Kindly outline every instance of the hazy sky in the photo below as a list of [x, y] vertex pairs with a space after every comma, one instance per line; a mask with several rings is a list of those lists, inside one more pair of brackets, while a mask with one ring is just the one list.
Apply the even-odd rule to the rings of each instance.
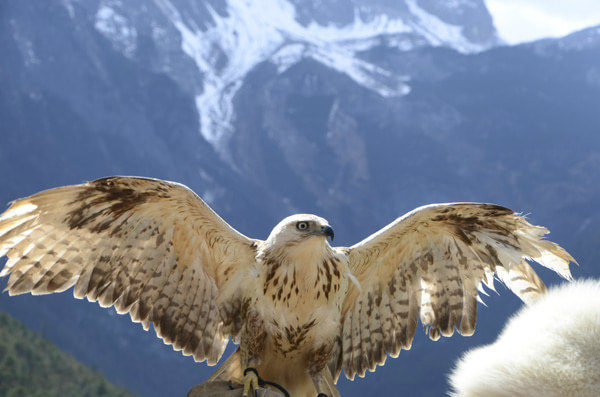
[[510, 43], [529, 41], [544, 37], [551, 37], [562, 36], [574, 31], [593, 25], [600, 25], [600, 0], [485, 0], [493, 16], [495, 25], [503, 39]]

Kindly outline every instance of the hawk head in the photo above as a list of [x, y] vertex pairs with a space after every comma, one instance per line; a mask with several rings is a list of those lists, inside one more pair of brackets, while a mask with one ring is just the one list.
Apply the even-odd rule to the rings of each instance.
[[320, 242], [328, 245], [326, 238], [330, 237], [333, 242], [334, 234], [333, 230], [326, 220], [315, 215], [307, 214], [295, 214], [284, 219], [278, 224], [277, 224], [270, 234], [266, 243], [272, 246], [283, 244], [298, 244], [304, 242]]

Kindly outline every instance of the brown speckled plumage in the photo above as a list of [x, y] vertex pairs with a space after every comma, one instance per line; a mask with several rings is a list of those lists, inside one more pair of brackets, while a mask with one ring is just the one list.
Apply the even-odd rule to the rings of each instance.
[[472, 203], [437, 204], [418, 208], [352, 247], [331, 248], [326, 239], [333, 232], [325, 220], [313, 215], [295, 215], [280, 222], [266, 241], [249, 239], [230, 227], [195, 194], [182, 185], [148, 178], [110, 177], [87, 183], [48, 190], [14, 202], [0, 217], [0, 254], [9, 258], [0, 276], [10, 276], [6, 288], [11, 295], [24, 293], [41, 294], [64, 291], [72, 286], [75, 297], [96, 301], [103, 307], [114, 305], [118, 313], [127, 313], [147, 329], [152, 322], [159, 337], [179, 351], [212, 365], [219, 360], [230, 336], [241, 345], [210, 379], [241, 377], [244, 367], [255, 366], [262, 377], [284, 385], [295, 396], [315, 396], [319, 390], [333, 397], [338, 395], [334, 385], [342, 369], [348, 378], [361, 377], [404, 349], [410, 349], [419, 320], [433, 340], [459, 332], [465, 336], [475, 332], [478, 291], [482, 284], [492, 287], [496, 276], [524, 301], [531, 301], [546, 289], [526, 259], [536, 261], [568, 279], [571, 256], [556, 244], [543, 239], [548, 230], [531, 224], [511, 210], [496, 205]]
[[[251, 240], [232, 229], [192, 192], [182, 185], [150, 179], [110, 177], [80, 185], [52, 189], [15, 202], [0, 218], [0, 253], [10, 258], [1, 275], [11, 274], [6, 288], [11, 295], [28, 292], [39, 294], [63, 291], [74, 285], [74, 297], [97, 301], [104, 307], [114, 305], [119, 313], [129, 313], [133, 321], [141, 322], [146, 330], [152, 322], [159, 337], [187, 355], [193, 355], [196, 360], [215, 364], [225, 348], [229, 334], [239, 332], [240, 323], [230, 317], [239, 315], [239, 298], [235, 296], [221, 304], [229, 310], [220, 310], [215, 299], [219, 287], [227, 286], [230, 277], [224, 270], [234, 268], [238, 270], [253, 262], [256, 249]], [[215, 249], [219, 241], [227, 244]]]

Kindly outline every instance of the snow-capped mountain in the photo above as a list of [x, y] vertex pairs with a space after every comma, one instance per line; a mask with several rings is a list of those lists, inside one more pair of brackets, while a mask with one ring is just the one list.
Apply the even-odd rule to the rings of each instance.
[[236, 114], [233, 101], [249, 72], [262, 62], [272, 62], [280, 73], [303, 59], [310, 58], [348, 76], [356, 83], [385, 97], [402, 96], [410, 92], [409, 77], [379, 66], [362, 58], [361, 53], [379, 45], [402, 51], [428, 46], [445, 46], [464, 53], [478, 52], [498, 44], [499, 40], [482, 0], [456, 0], [445, 2], [406, 0], [397, 1], [381, 0], [328, 1], [248, 0], [228, 0], [223, 2], [184, 0], [157, 0], [133, 6], [131, 1], [99, 0], [95, 14], [95, 28], [110, 40], [113, 46], [128, 57], [135, 57], [140, 34], [149, 33], [157, 52], [153, 60], [156, 70], [167, 73], [184, 88], [194, 95], [200, 122], [200, 132], [221, 154], [227, 155], [227, 142], [233, 132], [233, 122]]

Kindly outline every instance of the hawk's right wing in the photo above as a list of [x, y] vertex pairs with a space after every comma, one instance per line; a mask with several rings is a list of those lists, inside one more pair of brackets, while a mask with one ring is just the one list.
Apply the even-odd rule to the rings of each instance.
[[158, 336], [185, 355], [193, 355], [196, 361], [208, 360], [209, 365], [216, 363], [224, 351], [229, 334], [237, 335], [240, 325], [240, 293], [243, 289], [242, 277], [246, 268], [254, 263], [256, 242], [233, 229], [215, 213], [194, 193], [183, 185], [154, 179], [131, 177], [110, 177], [78, 185], [55, 188], [16, 201], [0, 217], [0, 256], [7, 255], [9, 259], [0, 276], [10, 275], [6, 289], [11, 295], [29, 292], [35, 295], [63, 291], [73, 286], [75, 297], [99, 302], [102, 307], [114, 305], [119, 313], [129, 312], [133, 321], [141, 322], [146, 330], [152, 322]]
[[477, 309], [478, 290], [484, 282], [492, 288], [495, 275], [524, 301], [532, 300], [545, 291], [545, 286], [525, 259], [533, 260], [555, 271], [565, 278], [570, 279], [569, 262], [575, 260], [557, 244], [544, 239], [547, 229], [531, 225], [526, 219], [507, 208], [491, 204], [475, 203], [450, 203], [429, 205], [415, 209], [352, 247], [342, 248], [348, 256], [350, 270], [360, 284], [360, 289], [351, 283], [342, 308], [343, 326], [339, 350], [333, 373], [337, 376], [342, 366], [347, 377], [364, 376], [367, 369], [372, 371], [385, 361], [386, 355], [397, 356], [401, 349], [410, 349], [419, 318], [433, 340], [437, 340], [441, 335], [450, 336], [457, 330], [464, 335], [472, 334], [475, 328]]

